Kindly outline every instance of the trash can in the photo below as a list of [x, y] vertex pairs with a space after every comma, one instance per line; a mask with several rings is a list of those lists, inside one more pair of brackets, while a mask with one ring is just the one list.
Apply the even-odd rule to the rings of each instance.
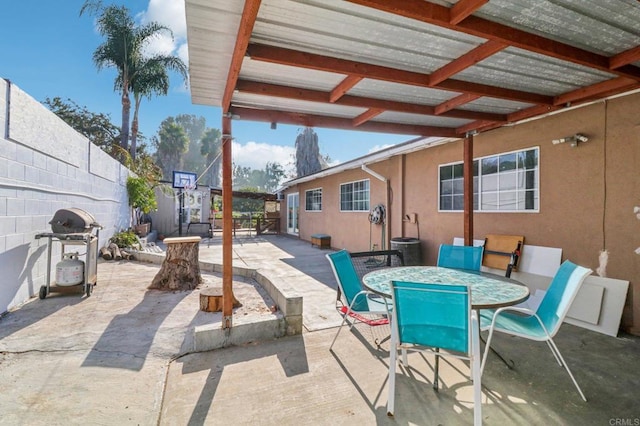
[[416, 266], [422, 264], [421, 248], [421, 244], [419, 239], [415, 238], [397, 237], [391, 239], [391, 250], [399, 250], [403, 254], [404, 262], [405, 266]]

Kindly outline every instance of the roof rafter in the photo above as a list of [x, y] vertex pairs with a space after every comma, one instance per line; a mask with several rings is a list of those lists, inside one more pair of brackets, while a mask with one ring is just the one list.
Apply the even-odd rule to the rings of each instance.
[[585, 50], [534, 34], [474, 16], [470, 16], [455, 25], [450, 22], [452, 9], [423, 0], [405, 0], [401, 2], [392, 2], [385, 0], [346, 0], [352, 3], [401, 16], [473, 35], [479, 37], [497, 41], [526, 50], [589, 67], [640, 80], [640, 68], [629, 65], [625, 65], [612, 69], [608, 57]]
[[361, 77], [412, 85], [439, 89], [523, 102], [539, 104], [551, 104], [553, 101], [552, 97], [533, 93], [463, 81], [448, 79], [435, 86], [429, 85], [429, 75], [415, 72], [402, 70], [332, 57], [289, 49], [251, 43], [248, 47], [247, 51], [252, 59], [274, 63], [349, 75], [356, 75]]
[[339, 129], [364, 131], [396, 134], [430, 136], [451, 137], [456, 137], [455, 129], [442, 127], [413, 125], [370, 121], [364, 123], [357, 127], [353, 126], [352, 119], [299, 113], [247, 108], [241, 107], [231, 106], [230, 111], [235, 115], [237, 114], [241, 119], [246, 120], [307, 126], [314, 127], [325, 127]]
[[456, 59], [432, 73], [429, 78], [429, 83], [434, 86], [465, 69], [470, 67], [507, 47], [507, 45], [496, 41], [490, 40]]
[[246, 0], [240, 22], [229, 70], [227, 76], [226, 84], [221, 106], [224, 114], [228, 111], [235, 88], [247, 47], [250, 39], [260, 6], [262, 0]]
[[469, 103], [481, 97], [477, 95], [467, 94], [462, 94], [440, 104], [435, 107], [434, 111], [436, 115], [445, 115], [448, 111], [452, 110], [458, 106]]
[[384, 112], [386, 110], [379, 108], [371, 108], [366, 111], [353, 119], [352, 121], [354, 126], [355, 127], [359, 126], [368, 121], [374, 117]]
[[364, 78], [360, 76], [351, 75], [348, 76], [332, 90], [331, 94], [329, 99], [331, 103], [335, 102]]
[[[336, 102], [337, 105], [365, 108], [377, 108], [390, 111], [427, 115], [438, 115], [445, 117], [475, 120], [488, 120], [506, 123], [507, 115], [475, 111], [451, 109], [438, 114], [433, 106], [372, 98], [345, 95]], [[329, 93], [320, 91], [251, 81], [239, 79], [236, 88], [240, 92], [284, 98], [295, 99], [313, 102], [329, 103]]]
[[[515, 112], [508, 115], [508, 122], [515, 122], [544, 114], [561, 109], [567, 105], [584, 103], [620, 93], [640, 88], [640, 84], [634, 80], [621, 77], [616, 79], [610, 80], [579, 89], [557, 96], [553, 106], [543, 105], [538, 105]], [[503, 124], [496, 122], [489, 124], [485, 121], [480, 120], [457, 128], [456, 130], [460, 135], [472, 130], [481, 131], [487, 131], [501, 126]]]
[[454, 25], [459, 23], [466, 18], [472, 14], [490, 0], [460, 0], [454, 5], [453, 5], [450, 11], [450, 17], [449, 22]]
[[640, 46], [624, 51], [614, 56], [609, 59], [609, 65], [611, 69], [615, 69], [633, 62], [640, 60]]

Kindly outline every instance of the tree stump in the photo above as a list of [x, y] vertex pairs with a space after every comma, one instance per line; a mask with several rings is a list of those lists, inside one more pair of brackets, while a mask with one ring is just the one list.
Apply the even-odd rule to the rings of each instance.
[[[218, 312], [222, 311], [223, 307], [223, 295], [222, 288], [214, 287], [209, 287], [201, 290], [199, 300], [200, 298], [200, 310], [206, 312]], [[232, 295], [234, 308], [241, 307], [242, 305], [235, 297], [232, 293]]]
[[171, 291], [178, 290], [182, 291], [195, 289], [202, 281], [199, 265], [199, 244], [201, 237], [190, 237], [165, 238], [164, 242], [167, 248], [166, 256], [159, 271], [148, 288], [150, 289], [169, 290]]

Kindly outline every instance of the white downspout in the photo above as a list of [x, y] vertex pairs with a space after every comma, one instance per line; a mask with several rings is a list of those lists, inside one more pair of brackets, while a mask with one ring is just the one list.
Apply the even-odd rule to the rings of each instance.
[[390, 229], [391, 217], [390, 194], [390, 182], [387, 178], [376, 172], [368, 168], [366, 164], [361, 165], [362, 170], [383, 182], [386, 183], [385, 203], [386, 207], [386, 214], [387, 216], [385, 220], [386, 245], [386, 249], [390, 249]]

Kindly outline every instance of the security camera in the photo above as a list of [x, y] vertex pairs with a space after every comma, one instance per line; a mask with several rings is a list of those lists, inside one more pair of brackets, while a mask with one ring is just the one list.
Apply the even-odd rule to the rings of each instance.
[[586, 142], [588, 141], [588, 137], [582, 134], [579, 134], [579, 133], [575, 135], [575, 139], [579, 142]]

